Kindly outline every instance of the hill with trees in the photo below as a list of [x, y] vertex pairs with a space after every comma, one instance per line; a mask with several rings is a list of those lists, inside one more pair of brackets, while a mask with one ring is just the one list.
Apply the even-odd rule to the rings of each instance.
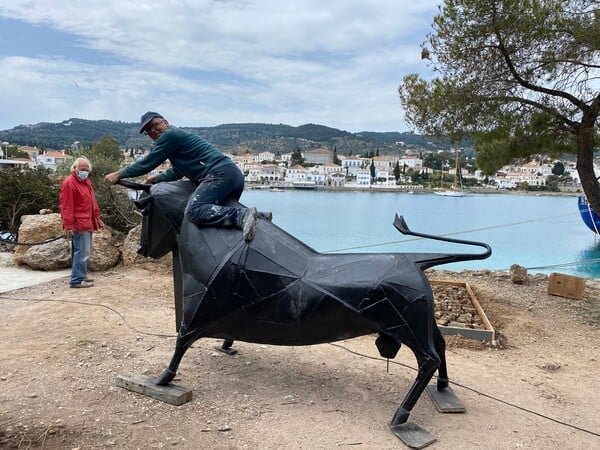
[[[447, 149], [447, 143], [442, 140], [434, 140], [417, 134], [405, 132], [373, 132], [365, 131], [354, 133], [316, 124], [307, 124], [295, 127], [283, 124], [239, 123], [241, 124], [224, 124], [213, 127], [185, 127], [190, 131], [201, 135], [224, 151], [235, 153], [269, 151], [277, 154], [291, 152], [297, 149], [306, 150], [324, 147], [337, 150], [339, 154], [351, 155], [374, 154], [395, 154], [407, 147], [416, 147], [429, 150], [440, 148]], [[15, 145], [36, 146], [41, 149], [62, 149], [86, 147], [106, 136], [113, 137], [122, 148], [149, 148], [153, 142], [147, 137], [138, 133], [138, 124], [107, 120], [89, 120], [72, 118], [59, 123], [49, 123], [45, 122], [29, 125], [20, 125], [11, 129], [0, 131], [0, 140]]]

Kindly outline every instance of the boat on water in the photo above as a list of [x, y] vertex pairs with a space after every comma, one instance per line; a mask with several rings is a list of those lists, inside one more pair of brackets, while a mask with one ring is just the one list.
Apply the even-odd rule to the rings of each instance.
[[464, 191], [458, 190], [444, 190], [442, 191], [434, 191], [435, 196], [436, 195], [450, 197], [464, 197], [465, 195]]
[[[433, 191], [435, 195], [449, 197], [465, 197], [465, 192], [459, 188], [459, 179], [458, 175], [460, 168], [459, 163], [458, 144], [456, 144], [455, 149], [455, 164], [454, 179], [452, 189], [445, 189], [437, 191]], [[443, 186], [443, 167], [442, 165], [441, 180]]]
[[292, 182], [293, 189], [315, 189], [317, 184], [313, 181], [296, 181]]
[[585, 224], [589, 229], [597, 234], [600, 234], [600, 218], [592, 209], [586, 197], [584, 196], [578, 196], [578, 206], [580, 214], [582, 219]]

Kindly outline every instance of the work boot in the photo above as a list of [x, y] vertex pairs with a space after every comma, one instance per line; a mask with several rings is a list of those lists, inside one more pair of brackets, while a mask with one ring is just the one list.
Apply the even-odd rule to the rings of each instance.
[[82, 283], [74, 284], [70, 285], [70, 288], [87, 288], [95, 286], [93, 282], [88, 282], [86, 283]]
[[257, 214], [258, 218], [266, 220], [270, 222], [272, 221], [273, 214], [269, 210], [269, 212], [258, 211]]
[[241, 220], [238, 224], [238, 227], [242, 229], [243, 233], [243, 236], [246, 241], [250, 241], [254, 239], [255, 234], [256, 230], [256, 224], [257, 212], [256, 208], [252, 207], [253, 208], [246, 208], [243, 215]]

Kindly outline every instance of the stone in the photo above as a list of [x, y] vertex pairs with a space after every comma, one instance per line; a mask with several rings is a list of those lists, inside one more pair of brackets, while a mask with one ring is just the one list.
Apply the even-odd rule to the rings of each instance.
[[[63, 237], [41, 245], [17, 245], [13, 257], [14, 262], [19, 265], [26, 265], [36, 270], [54, 270], [71, 267], [71, 242]], [[37, 215], [28, 215], [22, 216], [18, 235], [19, 242], [26, 243], [42, 242], [63, 235], [62, 223], [59, 214], [55, 213]], [[93, 248], [88, 267], [92, 271], [102, 271], [116, 266], [120, 260], [120, 251], [115, 240], [112, 236], [110, 227], [105, 226], [105, 228], [93, 234]]]
[[[20, 243], [29, 243], [42, 242], [63, 235], [62, 224], [59, 213], [52, 213], [41, 215], [25, 215], [21, 217], [21, 224], [19, 228], [18, 237]], [[13, 254], [14, 262], [18, 265], [25, 265], [24, 256], [33, 246], [17, 245]]]
[[88, 269], [92, 271], [103, 271], [116, 266], [120, 262], [121, 256], [121, 252], [118, 246], [118, 241], [113, 237], [110, 226], [105, 225], [103, 229], [93, 234], [93, 248], [88, 265]]
[[528, 276], [527, 269], [517, 264], [510, 265], [509, 273], [510, 279], [513, 284], [525, 284], [528, 280]]
[[153, 266], [163, 267], [168, 270], [172, 270], [172, 257], [170, 253], [157, 260], [152, 258], [148, 258], [141, 255], [137, 252], [140, 245], [140, 241], [142, 225], [138, 225], [130, 230], [124, 241], [122, 251], [122, 257], [124, 266], [144, 265], [149, 264]]
[[33, 269], [38, 270], [49, 271], [69, 268], [71, 264], [71, 249], [70, 242], [63, 238], [43, 245], [30, 246], [23, 257], [23, 263]]

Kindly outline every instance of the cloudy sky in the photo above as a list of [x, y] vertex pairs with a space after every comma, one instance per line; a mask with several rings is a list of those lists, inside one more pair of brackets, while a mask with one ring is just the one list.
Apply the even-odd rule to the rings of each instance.
[[408, 131], [396, 89], [405, 74], [417, 72], [426, 78], [432, 77], [425, 61], [420, 60], [420, 45], [425, 39], [441, 0], [289, 0], [171, 0], [136, 2], [117, 0], [12, 0], [0, 4], [0, 129], [41, 122], [60, 122], [69, 118], [104, 119], [136, 122], [145, 110], [159, 111], [176, 126], [212, 126], [224, 123], [281, 123], [296, 126], [308, 123], [315, 123], [351, 131]]

